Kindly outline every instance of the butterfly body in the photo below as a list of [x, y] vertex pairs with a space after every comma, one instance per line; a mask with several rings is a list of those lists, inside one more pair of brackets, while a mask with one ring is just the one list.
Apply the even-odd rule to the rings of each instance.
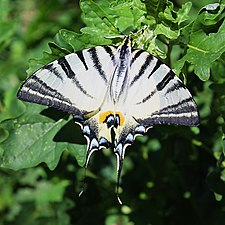
[[[99, 46], [70, 54], [52, 62], [40, 69], [25, 81], [18, 93], [18, 98], [25, 101], [37, 103], [57, 108], [73, 115], [75, 122], [80, 125], [87, 140], [87, 146], [86, 167], [92, 153], [96, 150], [106, 147], [112, 146], [117, 157], [118, 167], [118, 180], [121, 171], [126, 147], [134, 142], [136, 135], [142, 135], [151, 127], [158, 124], [175, 124], [191, 126], [199, 125], [199, 117], [197, 107], [190, 93], [184, 85], [168, 66], [144, 50], [133, 49], [130, 36], [127, 36], [119, 47], [111, 46]], [[112, 136], [112, 129], [114, 133]]]

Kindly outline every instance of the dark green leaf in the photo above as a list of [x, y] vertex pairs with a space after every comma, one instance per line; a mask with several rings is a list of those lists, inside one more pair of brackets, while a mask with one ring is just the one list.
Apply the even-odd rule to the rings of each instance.
[[67, 122], [66, 120], [60, 119], [56, 121], [52, 119], [45, 116], [40, 115], [40, 112], [45, 108], [37, 105], [27, 105], [26, 112], [21, 116], [16, 119], [12, 120], [4, 121], [0, 124], [1, 129], [4, 129], [4, 132], [8, 132], [9, 134], [8, 138], [1, 143], [0, 146], [3, 150], [3, 153], [1, 159], [1, 166], [6, 168], [10, 168], [15, 170], [32, 167], [37, 165], [42, 162], [46, 163], [50, 169], [54, 169], [58, 163], [58, 162], [63, 151], [66, 150], [71, 151], [71, 153], [75, 155], [79, 164], [83, 166], [84, 160], [85, 151], [84, 147], [79, 144], [71, 144], [65, 141], [61, 140], [60, 141], [54, 140], [55, 137], [59, 131]]
[[147, 14], [150, 16], [155, 17], [153, 18], [157, 19], [159, 13], [164, 11], [165, 7], [168, 5], [168, 1], [166, 0], [142, 0], [142, 1], [146, 6]]

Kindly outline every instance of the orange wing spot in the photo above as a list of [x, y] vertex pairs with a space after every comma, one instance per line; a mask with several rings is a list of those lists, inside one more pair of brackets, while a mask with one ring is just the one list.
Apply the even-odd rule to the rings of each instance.
[[108, 111], [100, 113], [99, 118], [99, 122], [102, 123], [106, 120], [107, 116], [112, 115], [114, 115], [113, 111]]
[[120, 120], [120, 124], [118, 125], [122, 126], [124, 124], [125, 118], [121, 112], [117, 112], [115, 113], [119, 116]]

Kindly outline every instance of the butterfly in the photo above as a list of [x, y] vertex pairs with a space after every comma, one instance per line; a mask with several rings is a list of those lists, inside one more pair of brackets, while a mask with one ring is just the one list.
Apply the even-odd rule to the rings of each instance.
[[87, 140], [87, 148], [85, 166], [86, 168], [90, 157], [93, 152], [102, 148], [106, 148], [113, 147], [115, 155], [117, 156], [117, 186], [118, 188], [126, 148], [133, 143], [137, 135], [144, 135], [148, 129], [158, 124], [173, 124], [189, 126], [195, 126], [199, 124], [199, 115], [197, 107], [189, 91], [181, 81], [170, 68], [155, 57], [146, 51], [133, 48], [131, 36], [126, 36], [120, 46], [98, 46], [69, 54], [54, 61], [46, 65], [37, 71], [24, 82], [18, 92], [17, 97], [24, 101], [36, 103], [59, 109], [72, 115], [76, 123], [80, 125], [84, 136]]

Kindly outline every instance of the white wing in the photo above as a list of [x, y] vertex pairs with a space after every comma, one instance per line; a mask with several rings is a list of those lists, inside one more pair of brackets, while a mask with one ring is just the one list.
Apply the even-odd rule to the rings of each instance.
[[57, 108], [77, 116], [82, 116], [95, 110], [99, 107], [103, 100], [110, 81], [111, 76], [114, 70], [114, 55], [116, 48], [107, 46], [100, 46], [73, 53], [52, 62], [40, 69], [36, 72], [24, 82], [17, 95], [18, 98], [25, 101], [37, 103]]
[[129, 84], [130, 88], [127, 97], [127, 102], [132, 101], [131, 107], [132, 115], [138, 123], [146, 127], [150, 127], [156, 124], [176, 124], [190, 126], [199, 125], [199, 117], [197, 107], [189, 91], [180, 80], [172, 71], [169, 67], [164, 64], [159, 60], [148, 53], [140, 50], [134, 50], [132, 54], [132, 62], [130, 71], [130, 82]]
[[127, 92], [122, 96], [120, 98], [117, 111], [119, 111], [124, 118], [124, 122], [122, 126], [118, 126], [115, 130], [116, 136], [115, 135], [116, 145], [121, 147], [115, 152], [119, 152], [120, 156], [125, 154], [124, 153], [123, 147], [133, 142], [136, 134], [144, 134], [147, 129], [157, 124], [176, 124], [190, 126], [194, 126], [199, 124], [199, 116], [197, 107], [190, 93], [177, 76], [173, 73], [171, 69], [156, 58], [145, 51], [141, 50], [133, 50], [132, 55], [127, 82], [124, 86], [127, 86]]

